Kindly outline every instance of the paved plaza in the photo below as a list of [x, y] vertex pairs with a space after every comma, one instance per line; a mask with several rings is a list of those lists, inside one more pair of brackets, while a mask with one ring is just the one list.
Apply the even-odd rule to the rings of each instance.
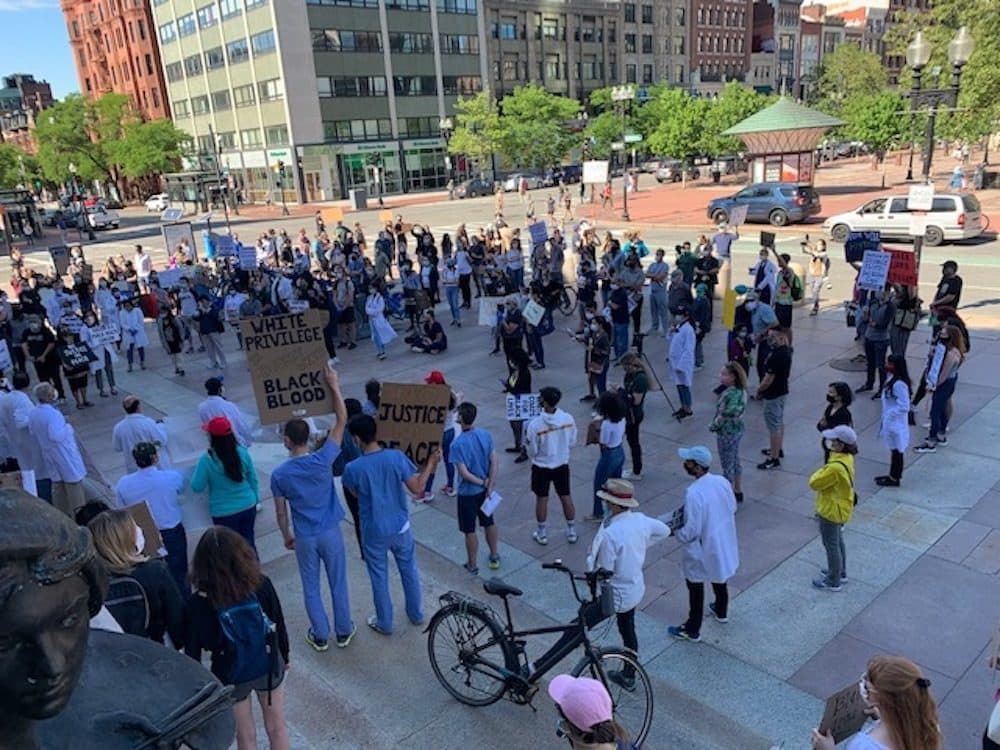
[[[961, 370], [948, 446], [929, 456], [907, 452], [903, 487], [879, 489], [872, 480], [887, 469], [888, 453], [878, 436], [879, 404], [862, 394], [852, 408], [860, 445], [857, 467], [858, 508], [846, 531], [849, 583], [837, 594], [816, 590], [809, 584], [825, 561], [806, 478], [823, 460], [815, 423], [823, 411], [827, 383], [843, 379], [860, 386], [864, 374], [836, 371], [829, 363], [858, 353], [841, 309], [853, 276], [832, 244], [832, 285], [818, 317], [796, 310], [792, 388], [786, 411], [785, 458], [779, 471], [761, 472], [754, 468], [767, 441], [759, 402], [749, 404], [742, 450], [745, 501], [737, 516], [741, 564], [732, 582], [729, 624], [706, 620], [700, 644], [672, 641], [665, 629], [686, 619], [687, 602], [678, 543], [670, 539], [650, 549], [646, 566], [647, 591], [637, 617], [641, 657], [656, 686], [656, 710], [648, 748], [696, 750], [806, 748], [827, 696], [857, 679], [871, 654], [904, 654], [918, 663], [932, 682], [948, 750], [975, 748], [990, 711], [994, 685], [986, 660], [1000, 601], [1000, 266], [993, 237], [981, 242], [926, 250], [921, 271], [921, 296], [930, 300], [942, 260], [955, 257], [965, 281], [961, 312], [972, 334], [972, 350]], [[303, 641], [307, 625], [294, 557], [282, 545], [269, 495], [268, 472], [286, 456], [274, 426], [259, 427], [253, 453], [265, 510], [257, 519], [258, 548], [280, 595], [293, 641], [288, 687], [288, 716], [295, 748], [498, 748], [557, 747], [555, 710], [541, 693], [534, 710], [504, 702], [479, 710], [458, 705], [439, 687], [428, 664], [425, 636], [397, 613], [397, 630], [389, 639], [363, 629], [348, 649], [315, 654]], [[550, 508], [550, 544], [541, 548], [531, 540], [535, 513], [527, 467], [502, 451], [498, 490], [505, 500], [497, 512], [504, 580], [525, 590], [513, 607], [519, 625], [540, 625], [568, 619], [576, 609], [564, 577], [541, 569], [540, 563], [557, 558], [580, 569], [596, 526], [580, 522], [580, 543], [566, 544], [556, 503]], [[497, 378], [507, 375], [502, 357], [489, 357], [490, 335], [468, 312], [462, 330], [449, 328], [449, 351], [438, 357], [410, 353], [398, 340], [380, 363], [368, 341], [342, 356], [340, 374], [345, 396], [362, 397], [366, 379], [419, 383], [430, 369], [443, 370], [450, 385], [480, 407], [479, 426], [489, 429], [500, 449], [512, 443]], [[636, 486], [643, 513], [666, 515], [681, 505], [687, 483], [676, 448], [701, 443], [716, 448], [709, 424], [726, 343], [716, 306], [715, 326], [705, 342], [706, 367], [694, 376], [694, 418], [678, 425], [662, 393], [649, 393], [642, 432], [646, 469]], [[117, 370], [120, 392], [140, 395], [146, 414], [166, 420], [173, 463], [189, 472], [206, 443], [195, 413], [209, 369], [205, 359], [192, 356], [181, 379], [154, 341], [147, 371]], [[412, 506], [427, 614], [434, 613], [438, 595], [451, 588], [485, 600], [480, 580], [462, 570], [465, 554], [452, 499], [439, 494], [432, 504]], [[555, 385], [565, 393], [562, 405], [583, 427], [590, 418], [590, 406], [577, 401], [585, 389], [582, 347], [564, 332], [576, 320], [556, 315], [556, 331], [545, 339], [547, 369], [533, 372], [533, 386]], [[110, 485], [125, 471], [123, 457], [110, 449], [111, 426], [123, 415], [118, 401], [101, 399], [95, 410], [67, 412], [95, 470]], [[474, 228], [488, 220], [493, 199], [394, 208], [440, 233], [464, 221]], [[87, 251], [92, 262], [128, 250], [136, 240], [153, 247], [158, 268], [166, 257], [151, 219], [129, 215], [120, 231], [105, 235]], [[252, 387], [234, 332], [226, 332], [226, 395], [256, 420]], [[597, 448], [577, 445], [571, 456], [573, 494], [580, 518], [589, 510]], [[346, 529], [353, 618], [362, 625], [372, 609], [370, 587], [351, 532]], [[643, 230], [650, 247], [673, 245], [709, 228], [698, 229], [654, 222]], [[246, 241], [267, 227], [309, 228], [306, 219], [243, 216], [234, 229]], [[184, 496], [185, 525], [193, 538], [209, 523], [204, 497]], [[743, 282], [757, 249], [755, 227], [736, 245], [734, 282]], [[645, 350], [670, 399], [678, 400], [665, 372], [665, 342], [650, 336]], [[911, 337], [910, 372], [920, 373], [928, 330], [925, 322]], [[787, 227], [779, 235], [779, 250], [795, 254], [804, 232], [819, 233], [816, 227]], [[359, 215], [371, 243], [378, 226], [377, 211]], [[681, 195], [679, 186], [651, 194], [650, 202]], [[604, 639], [618, 643], [616, 628], [598, 628]], [[621, 383], [621, 371], [611, 370], [610, 383]], [[544, 640], [528, 650], [540, 654]]]

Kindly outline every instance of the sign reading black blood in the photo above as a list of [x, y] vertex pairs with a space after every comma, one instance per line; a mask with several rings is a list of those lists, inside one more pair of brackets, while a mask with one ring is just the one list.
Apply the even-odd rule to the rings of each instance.
[[385, 447], [400, 449], [418, 466], [423, 465], [435, 449], [440, 447], [447, 418], [450, 395], [448, 386], [415, 384], [383, 383], [378, 414], [378, 439]]
[[868, 718], [864, 701], [860, 693], [858, 683], [855, 682], [834, 694], [827, 700], [824, 712], [819, 728], [821, 733], [830, 733], [835, 743], [839, 743], [861, 730]]
[[331, 413], [332, 406], [323, 373], [328, 357], [324, 343], [323, 330], [325, 322], [321, 313], [315, 310], [307, 310], [302, 312], [277, 316], [260, 317], [239, 321], [244, 342], [256, 400], [262, 424], [272, 424], [295, 418]]

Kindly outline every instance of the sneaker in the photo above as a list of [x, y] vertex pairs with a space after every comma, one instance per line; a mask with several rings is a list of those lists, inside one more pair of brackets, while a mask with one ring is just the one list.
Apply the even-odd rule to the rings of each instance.
[[930, 419], [926, 421], [921, 424], [921, 426], [925, 429], [930, 429], [931, 425]]
[[442, 491], [445, 496], [450, 497], [457, 497], [457, 491], [451, 486], [445, 486]]
[[925, 441], [914, 448], [915, 452], [920, 453], [935, 453], [937, 448], [936, 449], [936, 444], [932, 441]]
[[352, 630], [348, 635], [344, 636], [336, 636], [336, 644], [338, 648], [346, 648], [351, 642], [357, 631], [356, 625], [352, 624]]
[[310, 628], [307, 632], [305, 639], [308, 644], [315, 650], [318, 652], [324, 652], [328, 650], [329, 646], [328, 640], [317, 639]]
[[[841, 573], [841, 584], [845, 584], [849, 582], [846, 573]], [[824, 579], [826, 579], [830, 576], [827, 569], [823, 569], [819, 572], [824, 576]]]
[[875, 478], [875, 483], [880, 486], [885, 487], [900, 487], [900, 480], [887, 475], [883, 475]]
[[522, 452], [515, 460], [514, 462], [518, 464], [523, 463], [529, 460], [529, 456], [526, 452]]
[[583, 396], [578, 400], [581, 402], [589, 402], [596, 401], [596, 395], [588, 394]]
[[435, 498], [435, 493], [432, 491], [428, 491], [422, 494], [422, 502], [427, 503], [432, 503]]
[[772, 459], [770, 458], [765, 461], [757, 465], [758, 470], [770, 470], [780, 468], [781, 464], [780, 459]]
[[617, 670], [609, 670], [607, 674], [609, 680], [627, 691], [632, 692], [635, 688], [635, 677], [626, 675], [623, 671]]
[[[771, 453], [770, 448], [766, 448], [761, 450], [761, 454], [765, 456], [770, 457]], [[784, 458], [785, 456], [782, 448], [779, 452], [778, 458]]]
[[635, 473], [629, 470], [624, 470], [622, 474], [622, 479], [627, 479], [634, 482], [643, 480], [641, 474]]
[[944, 447], [948, 445], [948, 439], [946, 435], [936, 438], [936, 445], [939, 447]]
[[380, 634], [385, 636], [391, 635], [391, 632], [383, 630], [378, 624], [377, 615], [373, 614], [367, 618], [367, 624], [371, 629]]
[[577, 543], [578, 539], [578, 535], [575, 529], [567, 529], [567, 540], [569, 544], [573, 544]]
[[700, 634], [692, 634], [686, 629], [684, 625], [679, 626], [668, 626], [668, 634], [673, 637], [679, 640], [685, 640], [697, 643], [701, 641]]
[[841, 591], [842, 587], [839, 583], [835, 585], [829, 582], [825, 576], [812, 581], [812, 584], [815, 588], [832, 592], [837, 592]]
[[548, 541], [546, 532], [541, 532], [537, 531], [532, 532], [532, 539], [540, 545], [547, 545]]
[[716, 607], [714, 602], [708, 604], [708, 608], [711, 614], [717, 622], [724, 624], [728, 623], [728, 617], [720, 617], [717, 612]]
[[478, 575], [479, 571], [477, 566], [470, 566], [469, 563], [464, 563], [463, 568], [469, 573], [473, 575]]
[[496, 570], [500, 568], [500, 559], [499, 555], [490, 555], [488, 565], [491, 570]]

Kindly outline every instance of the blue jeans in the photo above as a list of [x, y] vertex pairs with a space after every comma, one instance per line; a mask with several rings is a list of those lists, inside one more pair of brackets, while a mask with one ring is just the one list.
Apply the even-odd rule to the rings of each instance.
[[661, 330], [665, 333], [670, 330], [669, 320], [668, 299], [665, 288], [660, 287], [657, 291], [651, 288], [650, 295], [651, 330]]
[[523, 287], [524, 273], [523, 267], [518, 269], [508, 268], [507, 271], [508, 279], [513, 289], [518, 291]]
[[620, 445], [613, 448], [602, 448], [600, 457], [595, 467], [594, 480], [594, 495], [593, 516], [604, 516], [603, 501], [596, 494], [609, 478], [621, 478], [625, 457], [624, 448]]
[[458, 285], [445, 285], [446, 296], [451, 314], [452, 320], [456, 322], [461, 322], [460, 301], [460, 291]]
[[843, 524], [839, 524], [820, 517], [819, 524], [821, 539], [827, 555], [827, 582], [832, 585], [837, 586], [841, 584], [841, 580], [846, 574], [846, 551], [843, 539]]
[[[449, 428], [444, 431], [442, 441], [442, 458], [445, 465], [447, 481], [447, 486], [454, 489], [454, 481], [455, 469], [454, 464], [449, 462], [450, 448], [455, 436], [455, 428]], [[425, 485], [425, 492], [429, 492], [432, 490], [435, 477], [435, 473], [431, 473]]]
[[421, 624], [424, 619], [421, 598], [420, 580], [415, 555], [415, 545], [411, 531], [408, 528], [405, 532], [385, 537], [375, 537], [365, 536], [363, 541], [365, 561], [371, 583], [378, 628], [384, 633], [391, 633], [393, 624], [393, 608], [388, 585], [388, 553], [391, 552], [398, 568], [404, 592], [406, 613], [412, 624]]
[[937, 387], [933, 393], [930, 411], [931, 423], [929, 438], [934, 441], [946, 436], [948, 423], [947, 406], [954, 393], [957, 382], [957, 377], [950, 377]]
[[687, 411], [691, 411], [692, 401], [691, 389], [685, 385], [677, 385], [676, 387], [682, 407]]
[[613, 347], [616, 360], [621, 358], [628, 350], [628, 341], [629, 329], [628, 322], [623, 323], [615, 323], [613, 326]]
[[160, 529], [160, 534], [163, 541], [163, 545], [167, 552], [166, 564], [177, 585], [180, 592], [186, 601], [190, 593], [190, 584], [188, 580], [188, 552], [186, 534], [183, 524], [179, 524], [171, 529]]
[[229, 528], [242, 536], [250, 545], [256, 554], [254, 526], [255, 526], [256, 508], [256, 504], [242, 511], [230, 515], [218, 517], [213, 515], [212, 520], [214, 524]]
[[526, 334], [528, 349], [528, 353], [533, 356], [536, 362], [541, 366], [545, 366], [544, 355], [544, 348], [541, 336], [537, 327], [532, 327], [532, 330]]
[[334, 631], [338, 637], [348, 637], [353, 629], [350, 607], [344, 543], [339, 523], [315, 536], [295, 536], [295, 552], [303, 587], [304, 602], [313, 635], [319, 640], [328, 640], [330, 636], [330, 623], [326, 613], [321, 590], [321, 566], [325, 570], [333, 604]]

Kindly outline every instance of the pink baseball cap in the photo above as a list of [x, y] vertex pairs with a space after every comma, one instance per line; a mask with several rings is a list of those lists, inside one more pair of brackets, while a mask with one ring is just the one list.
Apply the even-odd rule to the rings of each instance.
[[576, 678], [566, 673], [554, 678], [548, 686], [549, 696], [559, 707], [564, 715], [574, 726], [583, 731], [588, 731], [597, 725], [613, 719], [613, 707], [609, 693], [601, 682], [590, 678], [582, 677]]

